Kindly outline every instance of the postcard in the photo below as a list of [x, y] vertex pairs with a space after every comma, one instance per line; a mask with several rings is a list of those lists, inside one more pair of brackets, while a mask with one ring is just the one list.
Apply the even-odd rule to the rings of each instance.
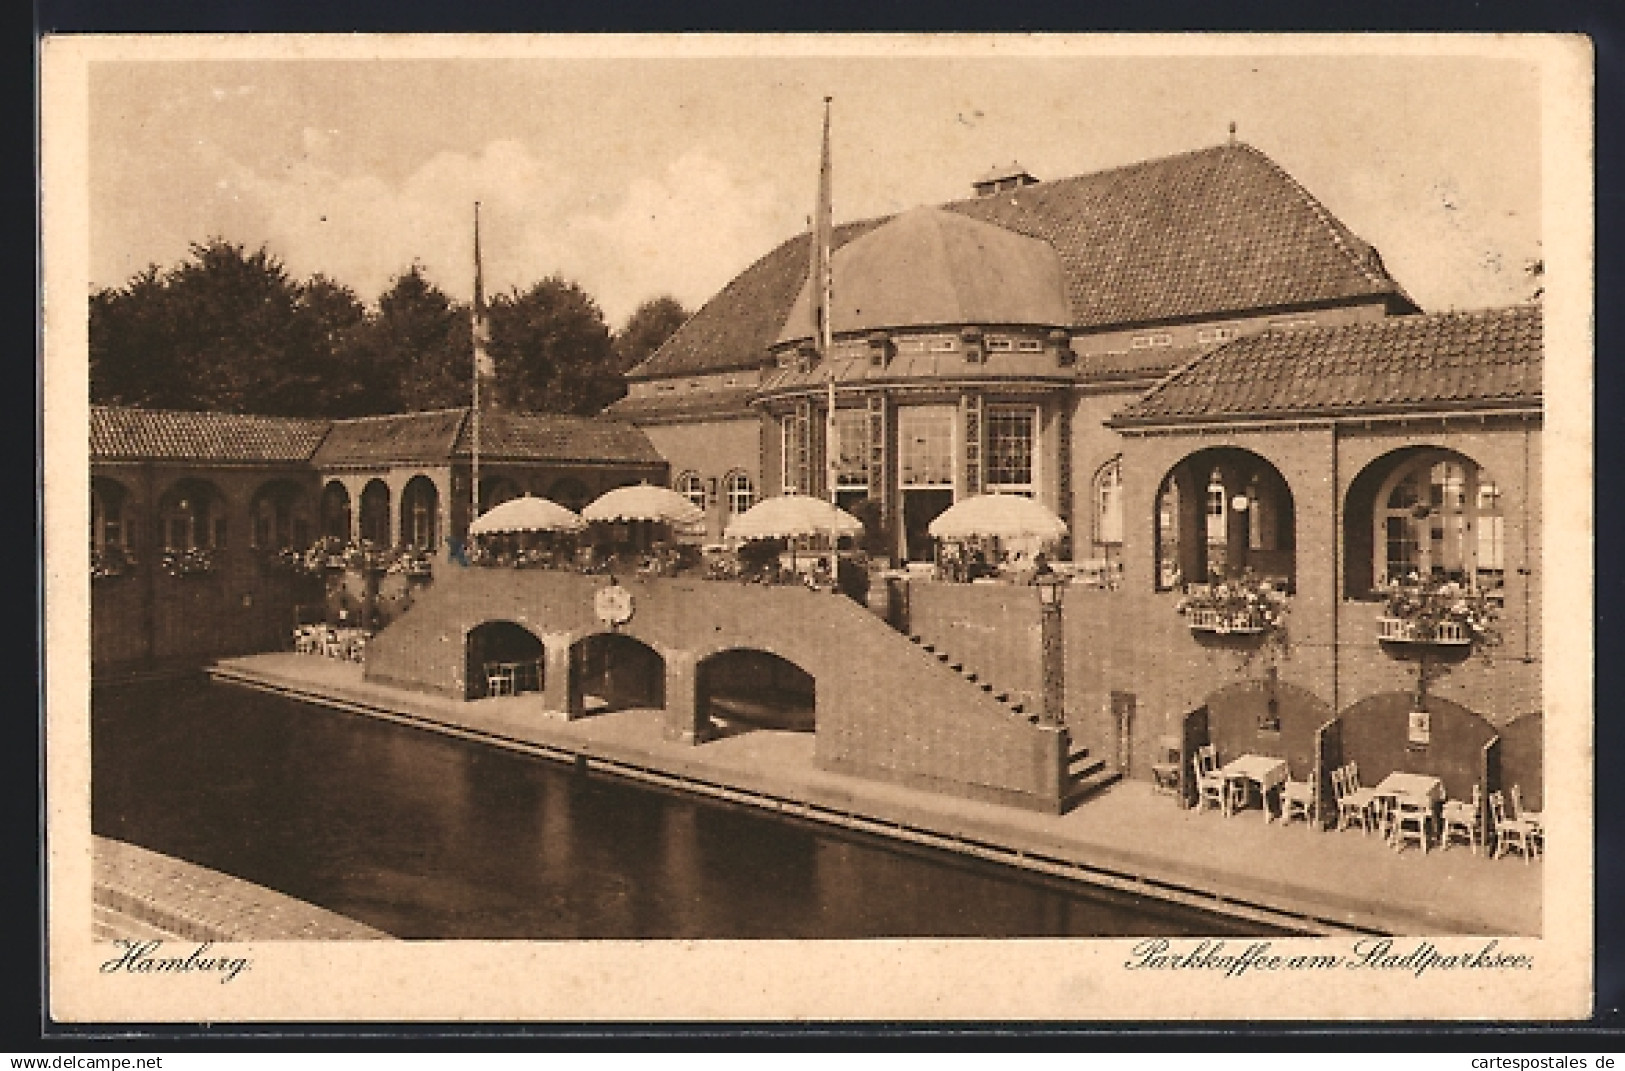
[[1498, 35], [52, 36], [42, 46], [48, 1011], [55, 1022], [1549, 1020], [1588, 1017], [1592, 1001], [1592, 48], [1584, 37]]

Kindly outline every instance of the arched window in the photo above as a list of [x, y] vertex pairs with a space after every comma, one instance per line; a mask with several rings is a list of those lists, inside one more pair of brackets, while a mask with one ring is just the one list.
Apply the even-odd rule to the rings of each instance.
[[178, 482], [164, 494], [159, 503], [160, 540], [165, 550], [175, 551], [224, 547], [226, 540], [226, 520], [223, 499], [213, 485], [201, 480], [185, 479]]
[[401, 521], [401, 544], [420, 550], [432, 550], [437, 545], [438, 490], [432, 480], [425, 476], [419, 475], [409, 480], [402, 492]]
[[1501, 588], [1504, 578], [1504, 519], [1501, 506], [1501, 492], [1489, 475], [1471, 460], [1457, 454], [1428, 449], [1402, 461], [1380, 485], [1373, 520], [1373, 582], [1378, 583], [1415, 576], [1424, 579], [1455, 580], [1485, 591]]
[[272, 550], [291, 547], [303, 547], [309, 543], [309, 522], [304, 509], [304, 495], [298, 484], [285, 480], [276, 480], [266, 484], [257, 491], [251, 506], [250, 542], [252, 547]]
[[345, 541], [351, 539], [351, 505], [349, 493], [341, 482], [332, 479], [323, 489], [320, 506], [322, 536]]
[[1123, 541], [1123, 528], [1121, 458], [1114, 458], [1099, 469], [1094, 479], [1094, 540], [1098, 549], [1108, 556], [1113, 553], [1120, 552]]
[[755, 503], [755, 493], [750, 476], [741, 470], [728, 475], [726, 479], [726, 490], [729, 514], [739, 514], [748, 511]]
[[707, 498], [704, 483], [700, 475], [692, 471], [688, 471], [679, 475], [674, 482], [674, 489], [685, 497], [697, 508], [703, 511], [707, 504]]
[[1197, 451], [1176, 465], [1165, 478], [1159, 493], [1156, 512], [1157, 586], [1164, 590], [1185, 583], [1204, 583], [1249, 571], [1282, 584], [1289, 591], [1295, 582], [1295, 516], [1291, 490], [1277, 469], [1260, 455], [1236, 447], [1216, 447]]
[[91, 482], [91, 510], [92, 514], [91, 545], [95, 551], [109, 547], [125, 548], [128, 544], [125, 511], [127, 494], [124, 487], [116, 481], [96, 476]]
[[360, 497], [359, 509], [360, 533], [362, 540], [378, 546], [389, 546], [392, 542], [389, 531], [390, 493], [388, 486], [381, 480], [373, 479], [366, 484]]

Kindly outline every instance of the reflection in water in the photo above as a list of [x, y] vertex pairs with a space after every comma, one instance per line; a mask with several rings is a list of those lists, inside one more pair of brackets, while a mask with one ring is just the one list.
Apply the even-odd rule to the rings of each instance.
[[1256, 933], [1259, 927], [1013, 872], [996, 866], [769, 816], [744, 808], [572, 771], [560, 765], [239, 688], [196, 682], [97, 689], [93, 702], [93, 826], [96, 831], [260, 883], [406, 938], [564, 939], [571, 938], [851, 938], [893, 936], [1102, 936]]

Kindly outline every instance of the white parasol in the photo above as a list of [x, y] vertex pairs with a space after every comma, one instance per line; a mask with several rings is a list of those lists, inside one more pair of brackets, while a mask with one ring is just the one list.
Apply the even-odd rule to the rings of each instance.
[[704, 514], [702, 510], [682, 494], [664, 487], [641, 484], [609, 490], [584, 508], [582, 515], [584, 520], [597, 522], [650, 521], [681, 525], [693, 524], [703, 520]]
[[1064, 521], [1036, 500], [1017, 495], [988, 494], [967, 497], [940, 514], [928, 525], [928, 532], [932, 537], [951, 540], [990, 537], [1005, 539], [1036, 538], [1043, 540], [1059, 539], [1069, 531]]
[[502, 533], [553, 531], [577, 532], [585, 527], [585, 522], [576, 513], [548, 499], [527, 495], [501, 503], [479, 517], [470, 525], [469, 534], [475, 536]]
[[855, 536], [864, 531], [863, 521], [823, 499], [800, 495], [783, 495], [765, 499], [737, 517], [726, 526], [725, 535], [729, 538], [742, 540], [797, 537], [824, 534]]

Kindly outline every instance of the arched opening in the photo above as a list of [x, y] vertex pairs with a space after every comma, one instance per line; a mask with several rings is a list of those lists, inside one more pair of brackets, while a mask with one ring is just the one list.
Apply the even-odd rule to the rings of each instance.
[[542, 691], [545, 662], [542, 642], [525, 627], [514, 622], [498, 620], [485, 622], [468, 631], [465, 642], [466, 668], [465, 698], [474, 699]]
[[480, 482], [480, 510], [482, 514], [503, 503], [521, 496], [522, 491], [515, 481], [507, 476], [498, 475], [482, 478]]
[[419, 475], [410, 479], [403, 489], [401, 499], [400, 534], [399, 544], [419, 550], [433, 550], [437, 543], [438, 491], [432, 480], [425, 476]]
[[592, 497], [584, 483], [573, 477], [565, 477], [554, 482], [550, 487], [545, 497], [558, 504], [578, 513], [590, 502]]
[[1345, 563], [1345, 594], [1354, 598], [1367, 597], [1392, 580], [1455, 581], [1485, 593], [1497, 593], [1504, 585], [1505, 522], [1501, 490], [1489, 473], [1465, 455], [1437, 447], [1409, 447], [1374, 460], [1352, 481], [1344, 509]]
[[741, 648], [714, 653], [698, 663], [696, 678], [696, 710], [711, 719], [725, 734], [753, 729], [772, 729], [813, 732], [816, 724], [816, 682], [813, 676], [789, 660], [766, 651]]
[[320, 502], [320, 518], [321, 532], [324, 537], [348, 542], [351, 538], [352, 510], [349, 492], [339, 480], [330, 480], [323, 489]]
[[116, 480], [98, 476], [91, 479], [91, 547], [94, 552], [112, 548], [124, 549], [128, 546], [129, 520], [127, 516], [129, 496], [125, 487]]
[[571, 646], [569, 700], [572, 711], [587, 714], [604, 713], [633, 708], [663, 708], [665, 704], [665, 663], [661, 655], [646, 644], [626, 634], [599, 633], [585, 637]]
[[251, 530], [251, 546], [261, 549], [304, 548], [310, 544], [310, 521], [307, 513], [305, 491], [291, 480], [274, 480], [260, 486], [250, 505]]
[[389, 527], [390, 495], [388, 487], [382, 480], [374, 479], [366, 484], [360, 497], [360, 535], [362, 540], [380, 546], [390, 546]]
[[1121, 468], [1121, 456], [1109, 461], [1096, 472], [1093, 482], [1092, 493], [1094, 512], [1093, 541], [1094, 545], [1094, 557], [1117, 561], [1121, 557], [1124, 531]]
[[166, 551], [179, 551], [220, 548], [226, 545], [227, 523], [224, 497], [211, 482], [194, 478], [179, 480], [159, 498], [159, 542]]
[[1292, 492], [1278, 470], [1262, 456], [1241, 448], [1222, 447], [1200, 450], [1181, 461], [1163, 478], [1153, 518], [1157, 559], [1156, 582], [1159, 590], [1173, 589], [1184, 583], [1204, 583], [1249, 571], [1290, 592], [1295, 586], [1295, 516]]
[[756, 500], [754, 487], [749, 474], [742, 471], [735, 471], [726, 476], [724, 483], [729, 515], [742, 514], [754, 506]]

